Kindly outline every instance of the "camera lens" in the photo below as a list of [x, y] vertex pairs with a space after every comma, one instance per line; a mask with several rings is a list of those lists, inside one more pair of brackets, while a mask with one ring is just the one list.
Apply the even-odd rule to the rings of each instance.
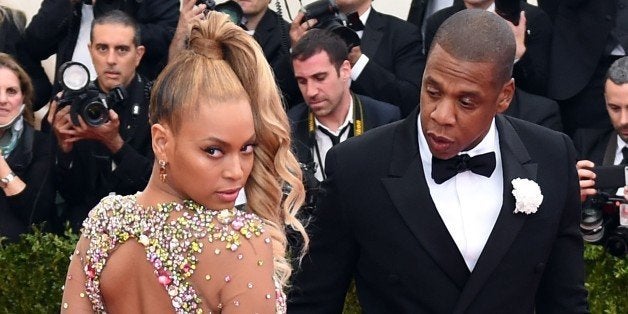
[[84, 121], [88, 124], [92, 126], [97, 126], [106, 123], [108, 120], [108, 108], [102, 102], [98, 101], [94, 101], [87, 104], [84, 108], [81, 115]]
[[593, 208], [584, 208], [582, 211], [582, 216], [580, 225], [580, 229], [583, 237], [583, 240], [587, 242], [596, 242], [602, 239], [604, 235], [603, 218], [602, 212], [600, 210]]

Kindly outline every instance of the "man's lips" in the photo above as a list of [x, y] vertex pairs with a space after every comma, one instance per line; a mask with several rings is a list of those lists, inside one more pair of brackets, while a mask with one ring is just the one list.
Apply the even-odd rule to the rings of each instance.
[[439, 152], [446, 151], [454, 142], [454, 141], [446, 137], [437, 135], [432, 133], [428, 133], [426, 137], [427, 140], [433, 150]]

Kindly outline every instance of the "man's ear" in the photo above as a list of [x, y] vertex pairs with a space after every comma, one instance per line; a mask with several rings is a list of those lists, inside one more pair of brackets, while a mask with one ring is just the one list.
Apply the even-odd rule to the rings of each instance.
[[136, 47], [136, 62], [135, 66], [137, 67], [139, 64], [145, 52], [145, 47], [142, 45], [140, 45]]
[[349, 61], [347, 60], [345, 60], [341, 65], [339, 71], [339, 73], [342, 79], [345, 81], [349, 80], [351, 76], [351, 65]]
[[167, 162], [170, 155], [170, 151], [172, 150], [173, 136], [171, 131], [169, 127], [158, 123], [151, 125], [151, 131], [152, 147], [156, 160], [163, 160]]
[[514, 79], [511, 78], [502, 88], [502, 89], [498, 97], [497, 112], [500, 113], [504, 112], [509, 106], [514, 96], [515, 88]]

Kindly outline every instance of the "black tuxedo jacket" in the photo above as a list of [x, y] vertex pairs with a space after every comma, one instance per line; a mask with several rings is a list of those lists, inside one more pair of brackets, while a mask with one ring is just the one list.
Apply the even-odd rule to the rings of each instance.
[[572, 97], [582, 90], [590, 80], [600, 60], [603, 56], [607, 43], [608, 37], [615, 24], [616, 9], [616, 1], [580, 0], [562, 1], [557, 5], [556, 17], [554, 23], [554, 35], [552, 43], [550, 62], [550, 76], [548, 90], [548, 94], [552, 99], [564, 100]]
[[271, 9], [267, 9], [266, 12], [258, 24], [253, 36], [262, 48], [264, 55], [274, 71], [276, 81], [284, 96], [288, 107], [290, 107], [303, 101], [301, 93], [295, 79], [290, 57], [289, 52], [290, 45], [289, 32], [290, 25], [284, 19]]
[[393, 16], [383, 14], [372, 9], [367, 21], [361, 41], [361, 50], [364, 55], [368, 56], [370, 60], [359, 76], [357, 80], [352, 82], [351, 89], [358, 94], [364, 95], [398, 106], [401, 111], [402, 117], [406, 116], [418, 105], [420, 86], [425, 63], [425, 58], [422, 52], [421, 36], [420, 29], [409, 23]]
[[[431, 198], [423, 172], [418, 144], [417, 115], [417, 110], [405, 120], [375, 129], [362, 136], [347, 140], [329, 151], [326, 162], [328, 179], [324, 182], [315, 217], [308, 227], [311, 237], [310, 251], [303, 259], [302, 267], [295, 275], [288, 306], [289, 313], [340, 313], [350, 279], [354, 276], [361, 307], [367, 313], [587, 313], [586, 293], [584, 286], [583, 244], [578, 226], [580, 218], [579, 192], [573, 145], [566, 135], [513, 118], [500, 115], [495, 118], [499, 134], [504, 178], [503, 202], [503, 206], [494, 227], [474, 270], [470, 273], [456, 245], [439, 215]], [[511, 181], [516, 178], [527, 178], [538, 183], [544, 196], [543, 202], [536, 213], [529, 215], [512, 213], [515, 207]]]
[[[547, 84], [549, 73], [549, 60], [552, 37], [552, 26], [551, 21], [547, 14], [537, 7], [521, 1], [521, 8], [525, 12], [527, 21], [526, 27], [528, 32], [525, 39], [526, 51], [520, 60], [514, 65], [513, 72], [513, 76], [518, 87], [530, 93], [543, 96], [547, 95]], [[424, 45], [426, 56], [436, 32], [442, 23], [448, 18], [454, 14], [467, 8], [463, 2], [456, 2], [453, 6], [440, 10], [428, 18], [425, 31]]]
[[513, 98], [509, 106], [504, 114], [547, 127], [556, 131], [562, 132], [563, 130], [558, 103], [552, 99], [528, 93], [518, 88], [517, 88]]
[[[294, 152], [299, 162], [308, 163], [313, 161], [311, 150], [313, 143], [308, 130], [308, 122], [309, 108], [306, 103], [301, 103], [288, 111], [288, 117], [291, 123]], [[364, 131], [370, 130], [376, 127], [396, 121], [400, 119], [400, 112], [398, 108], [390, 104], [379, 101], [366, 96], [357, 95], [362, 103], [364, 111]]]
[[[425, 15], [428, 4], [431, 0], [412, 0], [407, 19], [407, 21], [414, 24], [420, 28], [422, 27], [423, 22], [426, 17]], [[462, 3], [462, 0], [454, 0], [454, 3]]]
[[615, 154], [617, 147], [617, 132], [612, 128], [607, 129], [580, 129], [575, 132], [573, 137], [574, 145], [579, 155], [579, 159], [584, 159], [592, 161], [597, 165], [614, 165]]

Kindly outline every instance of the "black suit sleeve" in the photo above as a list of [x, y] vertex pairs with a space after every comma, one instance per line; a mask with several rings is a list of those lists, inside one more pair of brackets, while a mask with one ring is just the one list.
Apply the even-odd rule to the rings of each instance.
[[527, 21], [527, 28], [528, 32], [525, 39], [526, 51], [518, 62], [514, 66], [513, 73], [517, 86], [524, 90], [534, 94], [543, 96], [547, 95], [547, 89], [549, 66], [549, 59], [552, 36], [552, 24], [547, 14], [538, 8], [530, 5], [524, 4]]
[[167, 62], [168, 49], [171, 41], [174, 35], [179, 16], [179, 8], [180, 4], [178, 0], [154, 0], [150, 1], [142, 1], [135, 17], [140, 27], [141, 39], [142, 45], [146, 46], [146, 52], [143, 58], [138, 71], [152, 80], [159, 74]]
[[342, 313], [345, 297], [358, 255], [358, 247], [352, 235], [351, 227], [346, 210], [345, 202], [339, 193], [339, 188], [335, 171], [340, 168], [333, 149], [327, 154], [326, 165], [326, 172], [328, 180], [323, 183], [323, 189], [319, 195], [318, 205], [311, 222], [307, 227], [311, 242], [308, 253], [303, 259], [300, 269], [295, 272], [293, 279], [293, 286], [290, 291], [288, 299], [288, 308], [290, 313]]
[[[425, 64], [425, 58], [421, 50], [421, 34], [418, 28], [405, 22], [407, 27], [391, 29], [383, 36], [395, 36], [390, 42], [395, 46], [391, 51], [392, 67], [385, 67], [378, 63], [377, 56], [369, 56], [369, 61], [358, 77], [352, 84], [351, 88], [358, 94], [364, 95], [398, 106], [404, 118], [418, 106], [421, 80]], [[398, 32], [403, 34], [394, 34]]]
[[69, 0], [43, 0], [40, 8], [34, 16], [25, 31], [25, 39], [26, 47], [35, 59], [42, 60], [46, 59], [57, 52], [58, 45], [68, 33], [69, 27], [73, 17], [74, 8], [71, 4]]
[[558, 232], [544, 270], [537, 293], [535, 312], [539, 314], [550, 313], [588, 313], [587, 302], [587, 293], [584, 287], [584, 276], [583, 241], [578, 227], [580, 219], [580, 207], [578, 179], [575, 166], [576, 158], [573, 145], [566, 135], [563, 136], [567, 159], [565, 167], [569, 167], [567, 180], [564, 187], [567, 191]]

